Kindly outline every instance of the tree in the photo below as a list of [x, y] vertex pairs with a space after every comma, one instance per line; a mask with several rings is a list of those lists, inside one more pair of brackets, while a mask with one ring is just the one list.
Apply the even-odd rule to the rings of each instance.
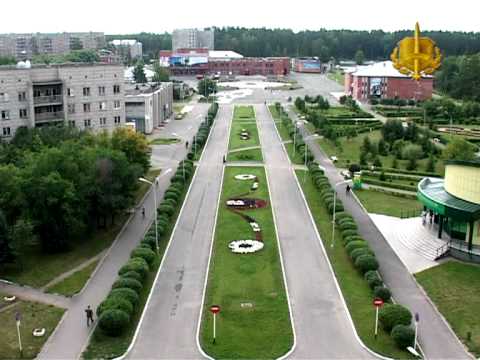
[[475, 146], [464, 140], [460, 138], [454, 137], [446, 146], [443, 151], [443, 158], [446, 160], [472, 160], [476, 157], [475, 153], [476, 151]]
[[387, 120], [387, 121], [383, 126], [381, 130], [383, 138], [387, 143], [391, 144], [396, 140], [403, 139], [404, 137], [404, 131], [403, 126], [401, 122], [397, 120]]
[[305, 103], [305, 102], [302, 98], [298, 97], [297, 97], [294, 102], [295, 106], [299, 111], [304, 112], [306, 108]]
[[435, 164], [436, 166], [435, 158], [432, 153], [431, 155], [430, 153], [429, 158], [425, 170], [428, 172], [435, 172]]
[[357, 65], [362, 65], [364, 62], [365, 58], [363, 50], [359, 49], [355, 52], [354, 58]]
[[407, 170], [415, 170], [417, 167], [417, 160], [421, 158], [423, 154], [421, 146], [415, 144], [411, 144], [406, 146], [403, 150], [403, 158], [409, 160], [408, 164], [407, 165]]
[[157, 61], [155, 61], [153, 66], [154, 76], [153, 75], [152, 81], [157, 82], [168, 82], [169, 80], [169, 75], [168, 70], [167, 70], [163, 67], [159, 65], [161, 64]]
[[29, 247], [36, 243], [36, 237], [34, 234], [34, 229], [33, 225], [29, 220], [19, 219], [15, 224], [11, 233], [11, 247], [17, 263], [23, 270], [23, 258], [26, 251]]
[[15, 65], [17, 62], [15, 58], [16, 57], [10, 56], [0, 56], [0, 65]]
[[138, 60], [133, 70], [133, 77], [136, 83], [145, 83], [148, 81], [147, 80], [144, 69], [144, 64], [143, 60]]
[[137, 164], [141, 166], [144, 172], [148, 171], [150, 164], [149, 146], [145, 137], [143, 134], [133, 131], [127, 128], [118, 128], [113, 133], [111, 139], [112, 148], [120, 151], [124, 153], [129, 163], [133, 164]]
[[388, 154], [387, 146], [384, 139], [382, 137], [378, 142], [378, 153], [382, 156], [387, 156]]
[[10, 241], [10, 237], [8, 225], [5, 217], [2, 211], [0, 209], [0, 265], [11, 263], [13, 260], [13, 256]]
[[367, 136], [366, 135], [363, 139], [363, 142], [361, 146], [361, 151], [367, 154], [369, 154], [370, 153], [372, 149], [372, 145], [369, 137]]
[[212, 93], [216, 93], [217, 91], [217, 85], [215, 81], [209, 78], [205, 77], [205, 78], [199, 81], [197, 87], [198, 93], [206, 97], [210, 96]]

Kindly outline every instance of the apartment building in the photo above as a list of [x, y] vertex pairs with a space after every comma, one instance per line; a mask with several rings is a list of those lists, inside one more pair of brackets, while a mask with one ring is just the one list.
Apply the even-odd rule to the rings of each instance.
[[165, 83], [161, 83], [155, 86], [145, 85], [131, 85], [131, 87], [125, 90], [126, 95], [125, 97], [126, 117], [127, 121], [135, 123], [135, 127], [137, 131], [148, 134], [152, 133], [154, 128], [162, 126], [173, 113], [173, 91], [174, 85], [170, 82]]
[[29, 68], [18, 68], [14, 66], [0, 66], [0, 137], [7, 140], [13, 137], [19, 127], [25, 126], [30, 128], [62, 123], [69, 126], [74, 126], [80, 129], [105, 130], [111, 130], [125, 124], [125, 94], [123, 80], [123, 66], [114, 64], [80, 64], [40, 65]]
[[172, 34], [172, 50], [175, 51], [179, 49], [188, 49], [205, 48], [209, 50], [214, 50], [214, 29], [210, 30], [206, 29], [205, 30], [191, 29], [175, 29]]
[[85, 32], [81, 33], [50, 33], [10, 34], [0, 34], [0, 56], [12, 56], [19, 60], [31, 59], [32, 55], [47, 54], [62, 54], [67, 53], [73, 50], [86, 49], [92, 49], [94, 50], [104, 48], [106, 43], [104, 33], [98, 32]]
[[110, 44], [114, 46], [116, 50], [116, 53], [123, 57], [125, 59], [131, 60], [134, 59], [138, 59], [142, 58], [143, 52], [142, 47], [142, 43], [134, 39], [123, 39], [119, 40], [117, 39], [110, 42]]

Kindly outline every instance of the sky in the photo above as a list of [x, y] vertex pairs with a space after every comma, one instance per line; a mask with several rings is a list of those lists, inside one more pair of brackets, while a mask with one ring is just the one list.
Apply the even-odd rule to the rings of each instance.
[[0, 4], [0, 33], [45, 32], [63, 32], [98, 31], [108, 34], [124, 34], [142, 32], [170, 32], [175, 28], [194, 28], [232, 26], [277, 28], [289, 28], [294, 30], [341, 29], [366, 30], [379, 29], [390, 31], [413, 28], [417, 20], [423, 30], [441, 30], [480, 31], [480, 22], [478, 18], [479, 5], [473, 0], [456, 0], [443, 5], [440, 1], [408, 0], [394, 1], [382, 0], [298, 0], [294, 1], [276, 0], [145, 0], [138, 1], [114, 0], [50, 0], [46, 1], [32, 0], [2, 0]]

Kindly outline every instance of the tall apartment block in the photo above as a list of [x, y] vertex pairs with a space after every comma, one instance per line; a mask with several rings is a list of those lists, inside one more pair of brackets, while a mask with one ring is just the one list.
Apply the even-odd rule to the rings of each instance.
[[179, 49], [187, 49], [206, 48], [210, 50], [214, 50], [214, 30], [181, 29], [175, 29], [172, 34], [172, 50], [175, 51]]
[[62, 54], [67, 53], [73, 50], [86, 49], [102, 49], [106, 44], [104, 33], [98, 32], [86, 32], [84, 33], [50, 33], [18, 34], [0, 34], [0, 56], [12, 56], [19, 60], [31, 59], [32, 55], [47, 54]]
[[17, 68], [13, 66], [0, 66], [0, 137], [7, 139], [11, 138], [19, 127], [25, 126], [30, 128], [62, 123], [82, 129], [103, 130], [112, 130], [116, 127], [125, 125], [125, 105], [124, 72], [122, 65], [112, 64], [82, 64], [39, 65], [28, 68]]
[[117, 54], [121, 55], [125, 59], [133, 59], [142, 58], [143, 52], [142, 47], [142, 43], [134, 39], [123, 39], [119, 40], [117, 39], [110, 42], [110, 44], [114, 46]]

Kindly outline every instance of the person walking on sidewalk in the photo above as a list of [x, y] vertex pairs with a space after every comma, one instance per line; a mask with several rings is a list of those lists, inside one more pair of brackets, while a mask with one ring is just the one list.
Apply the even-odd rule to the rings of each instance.
[[93, 310], [92, 310], [90, 305], [89, 304], [85, 310], [86, 315], [87, 319], [87, 327], [89, 327], [91, 322], [93, 325], [94, 321], [93, 314]]
[[346, 189], [346, 195], [349, 195], [350, 193], [351, 188], [349, 184], [347, 184]]
[[185, 144], [186, 149], [188, 149], [189, 143], [190, 142], [186, 141]]
[[145, 207], [142, 207], [142, 216], [144, 220], [145, 217]]

